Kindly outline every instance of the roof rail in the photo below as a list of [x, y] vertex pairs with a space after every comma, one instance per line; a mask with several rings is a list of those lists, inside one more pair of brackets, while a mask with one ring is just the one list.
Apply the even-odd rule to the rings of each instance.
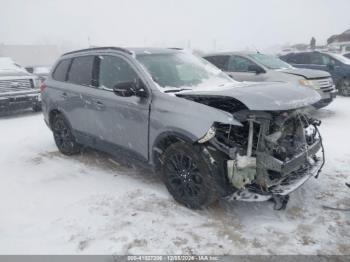
[[167, 49], [178, 50], [185, 50], [183, 48], [175, 47], [170, 47]]
[[62, 54], [64, 55], [73, 54], [88, 51], [92, 51], [97, 50], [95, 51], [102, 50], [112, 50], [119, 51], [132, 55], [133, 53], [129, 50], [124, 48], [116, 47], [94, 47], [92, 48], [82, 49], [69, 52]]

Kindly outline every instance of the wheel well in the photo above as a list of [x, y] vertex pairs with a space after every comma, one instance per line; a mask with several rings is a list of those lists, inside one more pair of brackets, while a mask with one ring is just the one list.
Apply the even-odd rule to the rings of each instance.
[[51, 110], [49, 114], [49, 121], [50, 127], [52, 127], [53, 121], [56, 115], [61, 114], [61, 112], [59, 110], [55, 109], [53, 110]]
[[171, 145], [177, 142], [190, 143], [190, 144], [194, 143], [188, 138], [182, 135], [172, 133], [168, 133], [160, 136], [156, 141], [153, 147], [152, 148], [152, 159], [156, 170], [160, 170], [159, 169], [161, 165], [161, 156], [166, 149]]
[[342, 87], [340, 86], [342, 83], [342, 81], [346, 80], [350, 80], [350, 77], [348, 76], [344, 76], [342, 77], [337, 81], [336, 86], [338, 89]]

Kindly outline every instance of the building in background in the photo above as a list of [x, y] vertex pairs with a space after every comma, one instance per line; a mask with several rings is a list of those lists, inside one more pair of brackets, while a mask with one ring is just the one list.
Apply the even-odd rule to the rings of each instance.
[[51, 65], [60, 55], [66, 51], [58, 46], [54, 45], [12, 45], [0, 44], [0, 57], [10, 57], [17, 63], [25, 67], [35, 65]]
[[347, 30], [341, 34], [335, 35], [333, 35], [327, 39], [328, 46], [330, 51], [345, 53], [350, 52], [350, 29]]

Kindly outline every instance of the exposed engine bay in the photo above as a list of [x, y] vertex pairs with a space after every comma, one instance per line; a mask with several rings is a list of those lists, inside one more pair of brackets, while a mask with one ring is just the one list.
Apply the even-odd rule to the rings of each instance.
[[282, 111], [253, 111], [246, 108], [237, 100], [224, 101], [220, 99], [200, 99], [196, 102], [201, 102], [232, 113], [235, 119], [239, 120], [242, 126], [214, 123], [215, 133], [209, 143], [227, 156], [226, 165], [226, 170], [228, 181], [236, 190], [228, 197], [233, 200], [256, 201], [264, 201], [277, 196], [286, 196], [300, 186], [312, 176], [317, 177], [324, 164], [324, 153], [321, 136], [317, 128], [322, 122], [310, 117], [305, 109], [301, 109]]

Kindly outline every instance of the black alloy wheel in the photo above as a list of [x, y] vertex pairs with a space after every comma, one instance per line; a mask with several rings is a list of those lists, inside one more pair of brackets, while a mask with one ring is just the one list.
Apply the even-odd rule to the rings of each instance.
[[210, 175], [210, 170], [207, 162], [200, 152], [196, 152], [191, 145], [179, 142], [170, 146], [164, 153], [163, 158], [162, 172], [165, 179], [165, 183], [169, 191], [173, 196], [176, 201], [192, 209], [198, 209], [209, 205], [216, 200], [215, 186]]
[[67, 122], [64, 117], [60, 114], [59, 114], [57, 115], [56, 115], [53, 122], [52, 129], [54, 137], [55, 142], [60, 152], [66, 155], [71, 155], [76, 154], [80, 152], [80, 145], [76, 143], [75, 139]]

